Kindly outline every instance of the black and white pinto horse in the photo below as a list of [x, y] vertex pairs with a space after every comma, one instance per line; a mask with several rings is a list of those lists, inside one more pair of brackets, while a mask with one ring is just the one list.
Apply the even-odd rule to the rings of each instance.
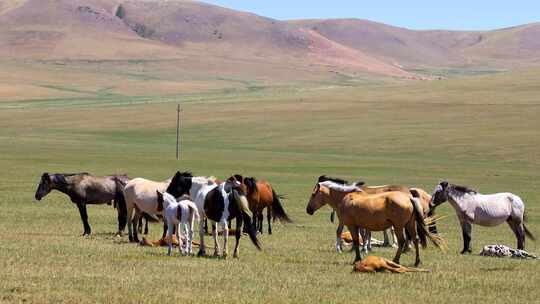
[[189, 195], [197, 206], [200, 217], [199, 228], [200, 248], [198, 254], [200, 256], [206, 256], [204, 236], [205, 236], [204, 219], [208, 218], [211, 222], [215, 250], [213, 255], [217, 256], [220, 254], [219, 245], [217, 241], [217, 225], [219, 224], [223, 230], [224, 242], [224, 246], [222, 255], [225, 259], [228, 253], [227, 249], [228, 237], [228, 221], [236, 218], [236, 231], [235, 233], [236, 241], [234, 253], [234, 257], [239, 257], [239, 250], [238, 248], [242, 230], [242, 225], [246, 225], [248, 234], [251, 240], [257, 249], [261, 249], [260, 243], [256, 236], [256, 232], [252, 223], [252, 217], [245, 194], [240, 184], [233, 178], [224, 183], [219, 184], [214, 177], [207, 177], [199, 176], [197, 177], [182, 177], [177, 180], [173, 180], [171, 187], [179, 189], [178, 194], [182, 195], [185, 194]]
[[500, 193], [484, 195], [466, 187], [454, 185], [443, 180], [436, 188], [432, 196], [432, 200], [430, 204], [431, 210], [447, 200], [455, 210], [461, 225], [463, 238], [463, 247], [462, 254], [471, 253], [470, 245], [472, 229], [472, 224], [490, 227], [499, 225], [505, 222], [507, 222], [517, 238], [517, 245], [518, 249], [523, 250], [525, 246], [525, 235], [533, 240], [535, 239], [524, 223], [525, 211], [525, 207], [524, 203], [520, 197], [511, 193]]
[[39, 201], [53, 190], [59, 191], [69, 196], [72, 202], [77, 205], [83, 225], [84, 231], [83, 235], [91, 235], [91, 228], [88, 222], [88, 218], [86, 204], [111, 204], [114, 200], [114, 205], [117, 209], [118, 213], [118, 235], [125, 227], [127, 219], [126, 205], [122, 190], [130, 178], [126, 175], [94, 176], [88, 173], [62, 174], [55, 174], [43, 173], [35, 194], [35, 199]]

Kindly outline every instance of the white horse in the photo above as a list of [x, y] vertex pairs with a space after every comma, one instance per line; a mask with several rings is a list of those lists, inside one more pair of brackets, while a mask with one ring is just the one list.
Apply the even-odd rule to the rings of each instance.
[[189, 195], [196, 206], [200, 217], [199, 224], [199, 232], [200, 248], [198, 254], [199, 256], [203, 256], [206, 254], [205, 249], [205, 244], [204, 239], [205, 233], [204, 224], [204, 220], [206, 217], [204, 206], [206, 195], [212, 190], [218, 186], [218, 182], [217, 182], [215, 177], [210, 177], [198, 176], [196, 177], [183, 177], [176, 181], [175, 181], [181, 189], [180, 193], [181, 195], [185, 194]]
[[174, 230], [176, 230], [176, 234], [179, 246], [179, 252], [184, 255], [192, 255], [193, 226], [195, 220], [199, 221], [199, 214], [196, 205], [187, 196], [181, 197], [179, 201], [178, 201], [170, 194], [166, 192], [162, 193], [156, 190], [158, 202], [158, 209], [162, 209], [167, 228], [168, 255], [172, 255], [172, 239]]
[[535, 239], [524, 223], [525, 205], [520, 197], [511, 193], [501, 193], [484, 195], [466, 187], [459, 186], [443, 181], [436, 188], [432, 196], [432, 200], [430, 204], [431, 210], [447, 200], [455, 210], [462, 227], [463, 240], [464, 246], [462, 254], [471, 252], [470, 245], [472, 229], [472, 224], [491, 227], [507, 222], [517, 238], [517, 248], [523, 250], [525, 243], [525, 235], [533, 240]]
[[[172, 179], [161, 182], [157, 182], [142, 178], [136, 178], [129, 181], [126, 185], [123, 191], [126, 202], [127, 214], [127, 219], [128, 233], [130, 242], [139, 242], [137, 231], [138, 222], [143, 212], [153, 215], [162, 215], [162, 211], [158, 211], [158, 205], [156, 191], [162, 192], [166, 191], [176, 197], [180, 197], [183, 193], [179, 193], [177, 183], [180, 177], [192, 176], [190, 172], [177, 172]], [[165, 235], [165, 228], [163, 232], [163, 238]], [[131, 228], [133, 224], [135, 227]]]

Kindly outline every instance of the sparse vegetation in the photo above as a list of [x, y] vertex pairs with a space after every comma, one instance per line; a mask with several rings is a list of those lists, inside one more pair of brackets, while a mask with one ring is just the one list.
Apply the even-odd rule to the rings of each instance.
[[[2, 302], [138, 302], [159, 303], [166, 301], [198, 302], [202, 301], [294, 303], [345, 302], [355, 298], [381, 304], [391, 299], [401, 302], [428, 303], [447, 301], [504, 303], [508, 301], [535, 302], [538, 295], [534, 292], [539, 275], [537, 262], [459, 255], [461, 235], [453, 210], [447, 205], [440, 208], [440, 213], [449, 215], [438, 226], [451, 247], [446, 254], [432, 248], [422, 251], [423, 267], [433, 272], [425, 274], [397, 275], [370, 275], [352, 274], [352, 253], [336, 254], [333, 247], [335, 225], [328, 222], [328, 211], [322, 210], [313, 216], [305, 215], [305, 205], [316, 177], [323, 173], [354, 179], [360, 177], [373, 184], [402, 183], [419, 186], [431, 191], [440, 178], [475, 187], [483, 192], [512, 191], [522, 196], [528, 206], [529, 226], [536, 235], [540, 235], [540, 197], [537, 191], [540, 140], [536, 134], [540, 127], [537, 117], [540, 73], [536, 72], [469, 77], [442, 81], [333, 87], [328, 86], [273, 90], [269, 88], [258, 92], [193, 96], [183, 102], [181, 162], [174, 161], [174, 111], [177, 100], [161, 95], [148, 96], [147, 103], [163, 99], [165, 103], [131, 104], [127, 101], [138, 97], [124, 97], [127, 102], [114, 105], [116, 100], [97, 96], [89, 103], [78, 97], [52, 108], [46, 101], [25, 102], [24, 109], [0, 108], [0, 188], [0, 239], [0, 266], [3, 270], [0, 292]], [[78, 237], [82, 226], [76, 208], [62, 195], [52, 194], [38, 204], [32, 199], [41, 171], [88, 171], [98, 174], [127, 172], [132, 176], [164, 179], [177, 169], [191, 169], [197, 174], [212, 174], [222, 177], [238, 172], [268, 178], [279, 192], [287, 195], [284, 206], [295, 223], [289, 226], [275, 225], [274, 235], [262, 237], [264, 251], [259, 253], [247, 242], [241, 243], [242, 259], [222, 261], [210, 258], [166, 257], [164, 248], [143, 248], [112, 237], [116, 220], [111, 206], [90, 206], [89, 211], [95, 234], [89, 238]], [[508, 227], [495, 228], [474, 227], [473, 251], [479, 252], [482, 245], [493, 243], [516, 244]], [[374, 253], [392, 259], [394, 249], [376, 249]], [[527, 241], [526, 249], [534, 253], [540, 253], [539, 243]], [[150, 238], [159, 238], [161, 226], [152, 224]], [[409, 254], [402, 257], [404, 265], [411, 266], [414, 258]]]

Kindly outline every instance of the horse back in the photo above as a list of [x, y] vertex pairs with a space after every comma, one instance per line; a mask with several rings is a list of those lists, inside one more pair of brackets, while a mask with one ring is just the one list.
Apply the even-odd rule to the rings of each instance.
[[257, 181], [257, 190], [259, 197], [259, 201], [262, 208], [267, 207], [271, 205], [273, 201], [273, 195], [272, 186], [267, 181], [261, 180], [262, 181]]
[[144, 211], [154, 212], [149, 209], [154, 210], [157, 204], [157, 196], [156, 191], [165, 192], [168, 183], [157, 182], [149, 180], [142, 178], [135, 178], [128, 182], [123, 190], [126, 202], [129, 205], [136, 205]]

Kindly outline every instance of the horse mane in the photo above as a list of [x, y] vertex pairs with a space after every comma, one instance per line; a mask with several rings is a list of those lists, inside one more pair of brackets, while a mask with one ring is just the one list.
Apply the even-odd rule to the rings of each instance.
[[329, 181], [331, 181], [338, 184], [344, 185], [349, 184], [349, 182], [343, 179], [337, 178], [329, 177], [325, 175], [321, 175], [318, 179], [318, 183]]
[[257, 184], [256, 186], [257, 181], [255, 177], [248, 177], [244, 178], [244, 184], [246, 185], [247, 191], [248, 193], [252, 193], [257, 191]]
[[69, 184], [69, 183], [66, 179], [66, 177], [80, 176], [87, 175], [91, 175], [90, 173], [86, 172], [83, 172], [79, 173], [58, 173], [52, 174], [54, 180], [53, 181], [54, 184], [59, 185], [63, 185], [65, 186]]
[[454, 193], [458, 195], [471, 194], [477, 194], [478, 192], [476, 190], [469, 188], [465, 186], [454, 185], [450, 185], [450, 189], [453, 190]]
[[362, 189], [357, 186], [355, 185], [357, 184], [346, 185], [340, 184], [333, 181], [328, 180], [328, 181], [321, 182], [318, 184], [334, 190], [342, 192], [362, 191]]

